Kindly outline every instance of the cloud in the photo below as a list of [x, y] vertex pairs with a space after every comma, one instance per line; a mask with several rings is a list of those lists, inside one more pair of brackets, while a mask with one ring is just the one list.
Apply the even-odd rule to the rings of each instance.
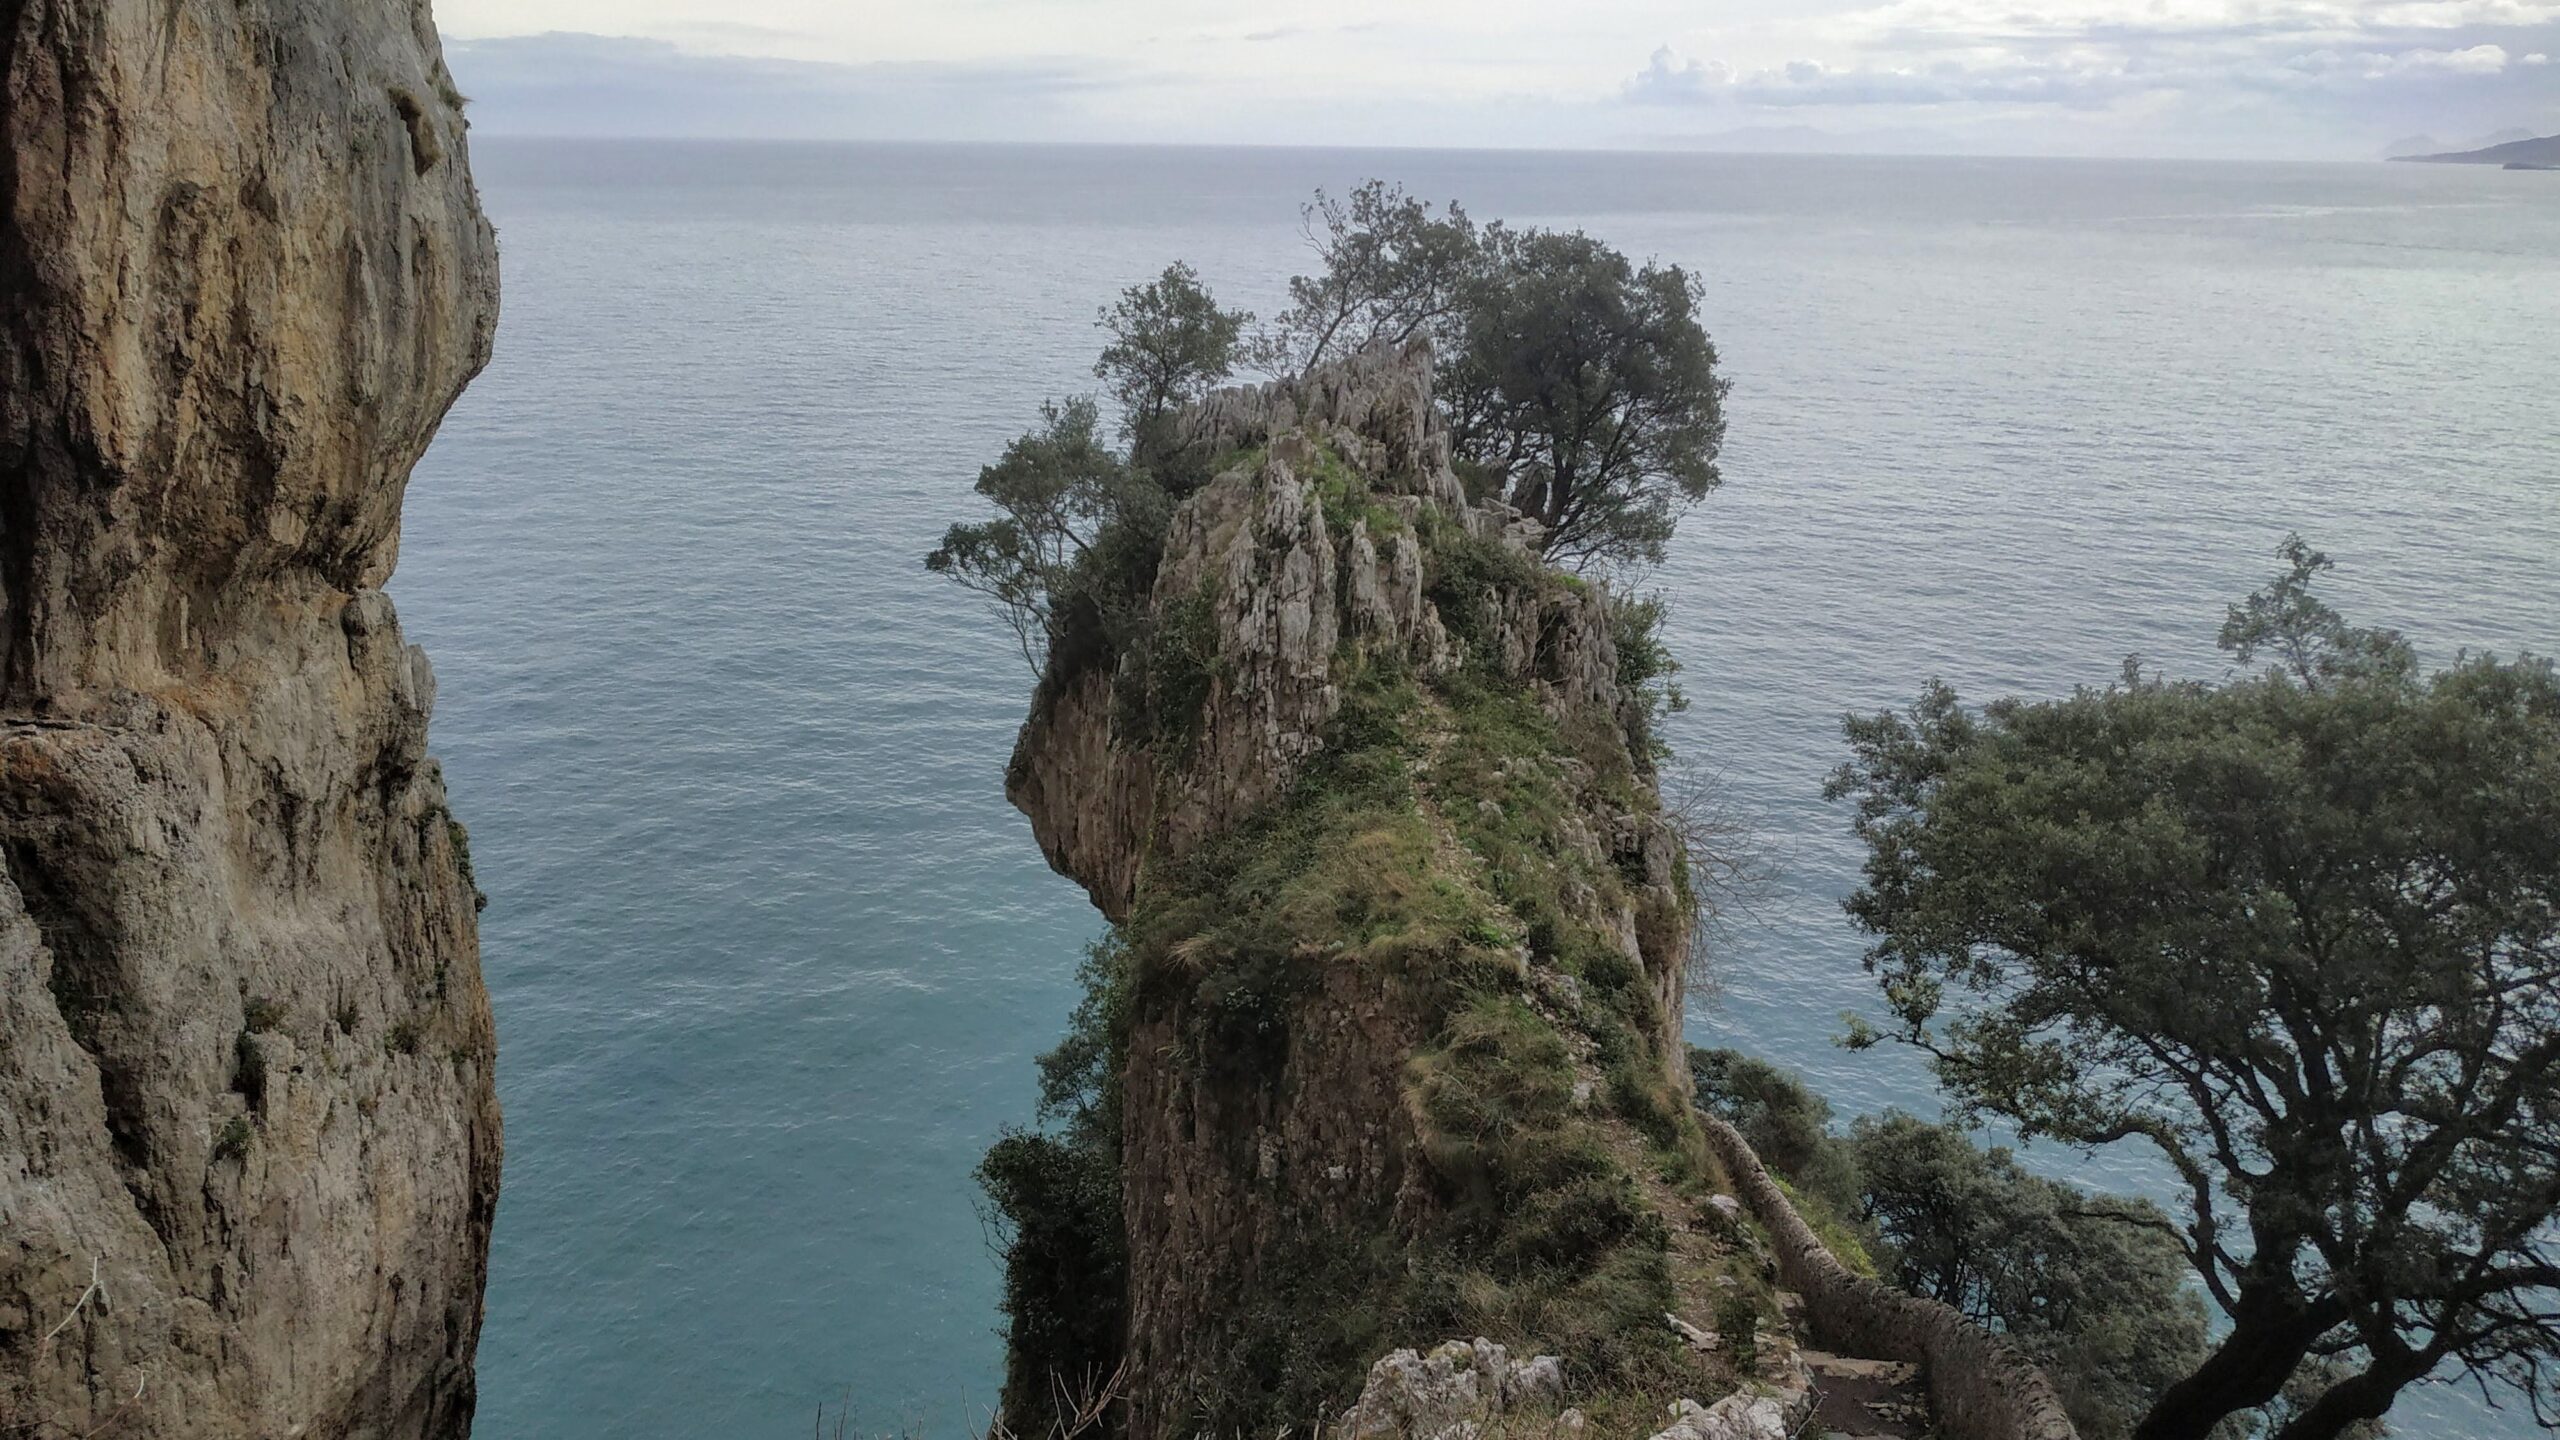
[[1253, 30], [1236, 37], [1247, 43], [1261, 43], [1308, 38], [1333, 37], [1370, 33], [1382, 30], [1385, 24], [1379, 20], [1331, 25], [1311, 25], [1291, 24]]
[[2423, 32], [2560, 25], [2560, 0], [2259, 0], [2161, 0], [2135, 7], [2118, 0], [2066, 0], [2029, 9], [2007, 0], [1894, 0], [1836, 18], [1830, 32], [1846, 41], [1906, 48], [1947, 47], [1995, 43], [2126, 44], [2182, 41], [2224, 46], [2266, 41], [2319, 44]]
[[2032, 148], [2057, 142], [2063, 122], [2087, 132], [2186, 134], [2241, 150], [2252, 136], [2327, 135], [2339, 154], [2368, 154], [2388, 134], [2427, 130], [2466, 131], [2552, 121], [2554, 96], [2538, 77], [2560, 35], [2560, 0], [2050, 0], [1885, 0], [1811, 22], [1790, 38], [1800, 49], [1786, 58], [1716, 51], [1692, 59], [1666, 44], [1618, 88], [1621, 101], [1659, 111], [1685, 109], [1729, 123], [1759, 115], [1869, 114], [1938, 123], [2005, 124]]
[[447, 59], [461, 88], [473, 97], [472, 123], [489, 132], [545, 135], [931, 139], [999, 138], [1021, 133], [1025, 122], [1073, 108], [1080, 97], [1133, 83], [1137, 76], [1082, 60], [1019, 60], [972, 63], [907, 62], [846, 65], [700, 52], [663, 40], [557, 32], [535, 35], [446, 42]]
[[1625, 99], [1642, 104], [1679, 104], [1721, 98], [1734, 79], [1732, 67], [1720, 60], [1692, 60], [1681, 57], [1667, 44], [1653, 51], [1648, 67], [1628, 81], [1624, 88]]
[[2394, 54], [2369, 52], [2341, 59], [2335, 69], [2364, 79], [2377, 80], [2412, 74], [2493, 75], [2503, 71], [2510, 60], [2507, 52], [2496, 44], [2481, 44], [2457, 51], [2413, 50]]
[[1824, 106], [1939, 106], [1973, 103], [2084, 106], [2101, 105], [2142, 86], [2140, 80], [2119, 71], [2017, 60], [1971, 65], [1949, 62], [1912, 66], [1835, 66], [1818, 60], [1800, 59], [1745, 73], [1720, 60], [1684, 60], [1666, 47], [1656, 51], [1647, 69], [1626, 84], [1625, 98], [1643, 104], [1734, 104], [1782, 108]]
[[2186, 92], [2341, 90], [2374, 83], [2442, 77], [2495, 76], [2507, 68], [2510, 56], [2497, 45], [2479, 45], [2456, 51], [2419, 49], [2396, 52], [2312, 51], [2256, 63], [2164, 63], [2149, 58], [2079, 54], [2060, 56], [2011, 55], [1912, 64], [1839, 66], [1805, 58], [1745, 73], [1719, 60], [1685, 60], [1665, 47], [1622, 90], [1626, 98], [1640, 104], [1735, 104], [1772, 107], [2000, 105], [2098, 107], [2135, 95]]

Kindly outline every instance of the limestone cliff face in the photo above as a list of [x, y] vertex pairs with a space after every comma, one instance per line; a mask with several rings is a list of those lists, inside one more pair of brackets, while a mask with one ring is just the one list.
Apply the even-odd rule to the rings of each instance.
[[[1425, 547], [1415, 523], [1429, 515], [1526, 557], [1537, 526], [1505, 505], [1470, 503], [1450, 465], [1448, 441], [1430, 398], [1428, 352], [1379, 348], [1301, 378], [1219, 392], [1182, 417], [1190, 443], [1247, 458], [1177, 509], [1155, 589], [1159, 611], [1189, 595], [1212, 594], [1217, 676], [1196, 722], [1196, 743], [1175, 757], [1115, 727], [1112, 670], [1090, 667], [1062, 681], [1053, 671], [1016, 748], [1008, 788], [1055, 868], [1082, 883], [1106, 916], [1124, 919], [1144, 859], [1177, 857], [1282, 793], [1321, 744], [1321, 732], [1341, 703], [1337, 665], [1343, 645], [1402, 656], [1427, 672], [1449, 672], [1467, 661], [1426, 592]], [[1562, 712], [1585, 705], [1613, 715], [1621, 705], [1615, 651], [1599, 596], [1582, 588], [1485, 585], [1482, 591], [1500, 671]], [[1318, 466], [1348, 468], [1397, 522], [1374, 534], [1369, 517], [1328, 518]]]
[[381, 592], [395, 562], [404, 485], [444, 413], [488, 356], [497, 313], [495, 249], [466, 168], [463, 116], [424, 0], [0, 0], [0, 1434], [457, 1437], [466, 1433], [501, 1139], [467, 849], [424, 743], [435, 681]]
[[[1048, 676], [1015, 754], [1008, 788], [1051, 860], [1116, 921], [1135, 922], [1174, 957], [1133, 981], [1119, 1085], [1129, 1433], [1170, 1435], [1232, 1410], [1236, 1389], [1272, 1385], [1271, 1365], [1311, 1365], [1295, 1337], [1388, 1315], [1386, 1298], [1430, 1263], [1504, 1284], [1488, 1207], [1538, 1205], [1537, 1184], [1480, 1155], [1486, 1137], [1451, 1133], [1452, 1077], [1476, 1063], [1457, 1030], [1514, 1015], [1553, 1051], [1553, 1097], [1521, 1101], [1560, 1146], [1615, 1134], [1594, 1035], [1615, 1035], [1640, 1088], [1675, 1064], [1689, 923], [1679, 841], [1657, 812], [1638, 699], [1623, 692], [1604, 596], [1535, 564], [1530, 521], [1465, 498], [1430, 398], [1427, 353], [1374, 351], [1304, 379], [1216, 395], [1186, 418], [1193, 441], [1227, 461], [1173, 516], [1153, 594], [1159, 637], [1189, 625], [1207, 663], [1195, 716], [1131, 713], [1139, 656]], [[1277, 806], [1326, 755], [1358, 675], [1404, 677], [1413, 792], [1341, 833], [1383, 857], [1345, 862], [1352, 886], [1372, 867], [1393, 895], [1315, 906], [1310, 925], [1273, 915], [1292, 954], [1252, 1060], [1237, 1059], [1230, 971], [1251, 970], [1210, 937], [1163, 934], [1173, 875]], [[1463, 686], [1488, 706], [1525, 705], [1528, 723], [1571, 732], [1574, 742], [1490, 759], [1436, 687]], [[1564, 929], [1632, 992], [1602, 1023]], [[1426, 894], [1485, 919], [1452, 927], [1387, 913]], [[1553, 808], [1517, 857], [1503, 827], [1534, 803]], [[1493, 898], [1510, 878], [1555, 900], [1546, 912]], [[1391, 1333], [1381, 1343], [1428, 1345], [1445, 1335]], [[1668, 1292], [1640, 1321], [1660, 1331]], [[1550, 1340], [1513, 1328], [1504, 1337], [1533, 1348]], [[1333, 934], [1334, 915], [1369, 906]]]

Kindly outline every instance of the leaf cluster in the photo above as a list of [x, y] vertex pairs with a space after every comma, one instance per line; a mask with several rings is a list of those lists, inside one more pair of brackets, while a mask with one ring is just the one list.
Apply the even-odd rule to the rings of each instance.
[[1088, 395], [1043, 404], [1041, 426], [1011, 442], [997, 462], [982, 469], [974, 488], [995, 510], [988, 520], [953, 524], [924, 563], [994, 603], [1034, 675], [1042, 674], [1053, 652], [1072, 662], [1141, 647], [1148, 632], [1147, 602], [1173, 506], [1203, 479], [1198, 459], [1173, 440], [1174, 415], [1229, 376], [1249, 314], [1221, 309], [1189, 266], [1177, 263], [1100, 312], [1097, 322], [1110, 338], [1093, 370], [1120, 413], [1120, 448], [1102, 438], [1100, 402]]

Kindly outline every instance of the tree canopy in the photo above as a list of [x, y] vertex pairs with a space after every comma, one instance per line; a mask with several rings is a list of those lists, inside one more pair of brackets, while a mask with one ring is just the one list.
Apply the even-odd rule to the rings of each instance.
[[1118, 609], [1129, 586], [1118, 577], [1129, 565], [1114, 554], [1151, 547], [1172, 501], [1148, 474], [1132, 468], [1100, 438], [1098, 410], [1092, 398], [1082, 397], [1043, 406], [1043, 425], [1008, 444], [999, 460], [983, 469], [974, 489], [997, 508], [990, 520], [952, 525], [926, 560], [927, 567], [994, 601], [1035, 674], [1044, 663], [1050, 644], [1074, 615], [1094, 618]]
[[1098, 312], [1097, 325], [1111, 337], [1092, 369], [1121, 411], [1123, 436], [1137, 464], [1162, 455], [1169, 447], [1163, 430], [1178, 409], [1199, 399], [1233, 373], [1242, 337], [1253, 315], [1220, 307], [1190, 265], [1178, 262], [1167, 267], [1157, 279], [1125, 290], [1117, 303]]
[[1848, 910], [1866, 932], [1897, 1037], [1924, 1050], [1957, 1104], [2078, 1147], [2148, 1142], [2182, 1178], [2177, 1243], [2229, 1326], [2195, 1368], [2164, 1390], [2135, 1431], [2140, 1440], [2203, 1440], [2226, 1416], [2267, 1405], [2305, 1372], [2319, 1383], [2292, 1403], [2278, 1440], [2326, 1440], [2382, 1414], [2402, 1389], [2446, 1365], [2544, 1408], [2543, 1367], [2560, 1352], [2560, 861], [2560, 681], [2547, 661], [2468, 655], [2430, 674], [2396, 633], [2350, 626], [2313, 593], [2328, 561], [2296, 538], [2284, 547], [2285, 574], [2229, 612], [2221, 642], [2240, 664], [2275, 663], [2216, 683], [2164, 680], [2129, 661], [2116, 683], [2051, 701], [1998, 700], [1974, 712], [1937, 683], [1910, 710], [1849, 719], [1852, 754], [1828, 792], [1853, 801], [1868, 859]]
[[[1044, 405], [1041, 426], [1013, 442], [975, 485], [996, 514], [950, 527], [926, 564], [994, 602], [1036, 674], [1064, 639], [1078, 655], [1145, 640], [1145, 598], [1172, 505], [1206, 480], [1211, 457], [1178, 443], [1173, 418], [1248, 364], [1286, 375], [1380, 344], [1430, 339], [1454, 456], [1480, 494], [1493, 491], [1544, 523], [1548, 560], [1627, 573], [1659, 561], [1680, 512], [1714, 488], [1724, 424], [1714, 348], [1697, 320], [1698, 281], [1677, 266], [1636, 265], [1590, 236], [1479, 225], [1458, 205], [1434, 206], [1374, 180], [1339, 198], [1319, 191], [1304, 213], [1319, 272], [1290, 281], [1291, 306], [1257, 330], [1252, 314], [1222, 307], [1193, 268], [1177, 261], [1096, 313], [1106, 341], [1091, 370], [1102, 391]], [[1678, 706], [1663, 662], [1638, 684], [1653, 701]], [[1637, 633], [1659, 624], [1659, 604], [1632, 601], [1622, 608]], [[1105, 408], [1117, 415], [1118, 445], [1104, 440]]]
[[1170, 419], [1231, 374], [1249, 314], [1221, 308], [1190, 267], [1177, 263], [1098, 312], [1096, 325], [1110, 337], [1092, 369], [1119, 411], [1122, 449], [1102, 439], [1100, 402], [1088, 395], [1043, 405], [1041, 426], [1009, 443], [1000, 459], [982, 470], [974, 490], [996, 508], [992, 519], [951, 525], [926, 566], [993, 601], [1035, 675], [1061, 640], [1086, 635], [1126, 641], [1138, 636], [1171, 508], [1201, 477], [1170, 439]]
[[1725, 428], [1721, 405], [1729, 384], [1716, 373], [1716, 351], [1697, 318], [1700, 281], [1677, 265], [1636, 264], [1588, 235], [1533, 231], [1493, 236], [1491, 269], [1466, 310], [1463, 343], [1443, 372], [1440, 386], [1456, 455], [1500, 479], [1509, 501], [1547, 526], [1547, 557], [1560, 563], [1620, 568], [1660, 563], [1679, 516], [1721, 482], [1717, 463]]
[[1432, 341], [1439, 403], [1450, 424], [1454, 456], [1482, 485], [1547, 525], [1546, 557], [1565, 565], [1626, 570], [1659, 562], [1679, 515], [1718, 484], [1726, 383], [1716, 374], [1716, 352], [1697, 316], [1701, 284], [1681, 266], [1632, 261], [1589, 235], [1478, 224], [1455, 202], [1439, 208], [1374, 180], [1341, 199], [1320, 192], [1306, 210], [1306, 233], [1320, 269], [1291, 280], [1292, 305], [1263, 329], [1252, 350], [1259, 363], [1279, 373], [1296, 372], [1378, 342]]
[[1890, 1278], [1908, 1290], [1944, 1301], [1976, 1321], [2006, 1333], [2050, 1374], [2085, 1440], [2122, 1440], [2164, 1388], [2192, 1369], [2205, 1351], [2204, 1305], [2187, 1287], [2185, 1262], [2157, 1206], [2138, 1200], [2089, 1193], [2026, 1171], [2006, 1147], [1983, 1147], [1955, 1127], [1890, 1112], [1856, 1121], [1848, 1145], [1858, 1175], [1865, 1219], [1876, 1227]]

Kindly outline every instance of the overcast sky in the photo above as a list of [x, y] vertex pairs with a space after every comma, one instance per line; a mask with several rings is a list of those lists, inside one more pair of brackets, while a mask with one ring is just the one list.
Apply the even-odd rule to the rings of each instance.
[[1159, 141], [1340, 145], [1819, 148], [1894, 151], [2362, 158], [2421, 133], [2455, 146], [2511, 129], [2560, 132], [2560, 0], [1639, 0], [1379, 0], [931, 0], [436, 0], [451, 63], [483, 133], [893, 139]]

